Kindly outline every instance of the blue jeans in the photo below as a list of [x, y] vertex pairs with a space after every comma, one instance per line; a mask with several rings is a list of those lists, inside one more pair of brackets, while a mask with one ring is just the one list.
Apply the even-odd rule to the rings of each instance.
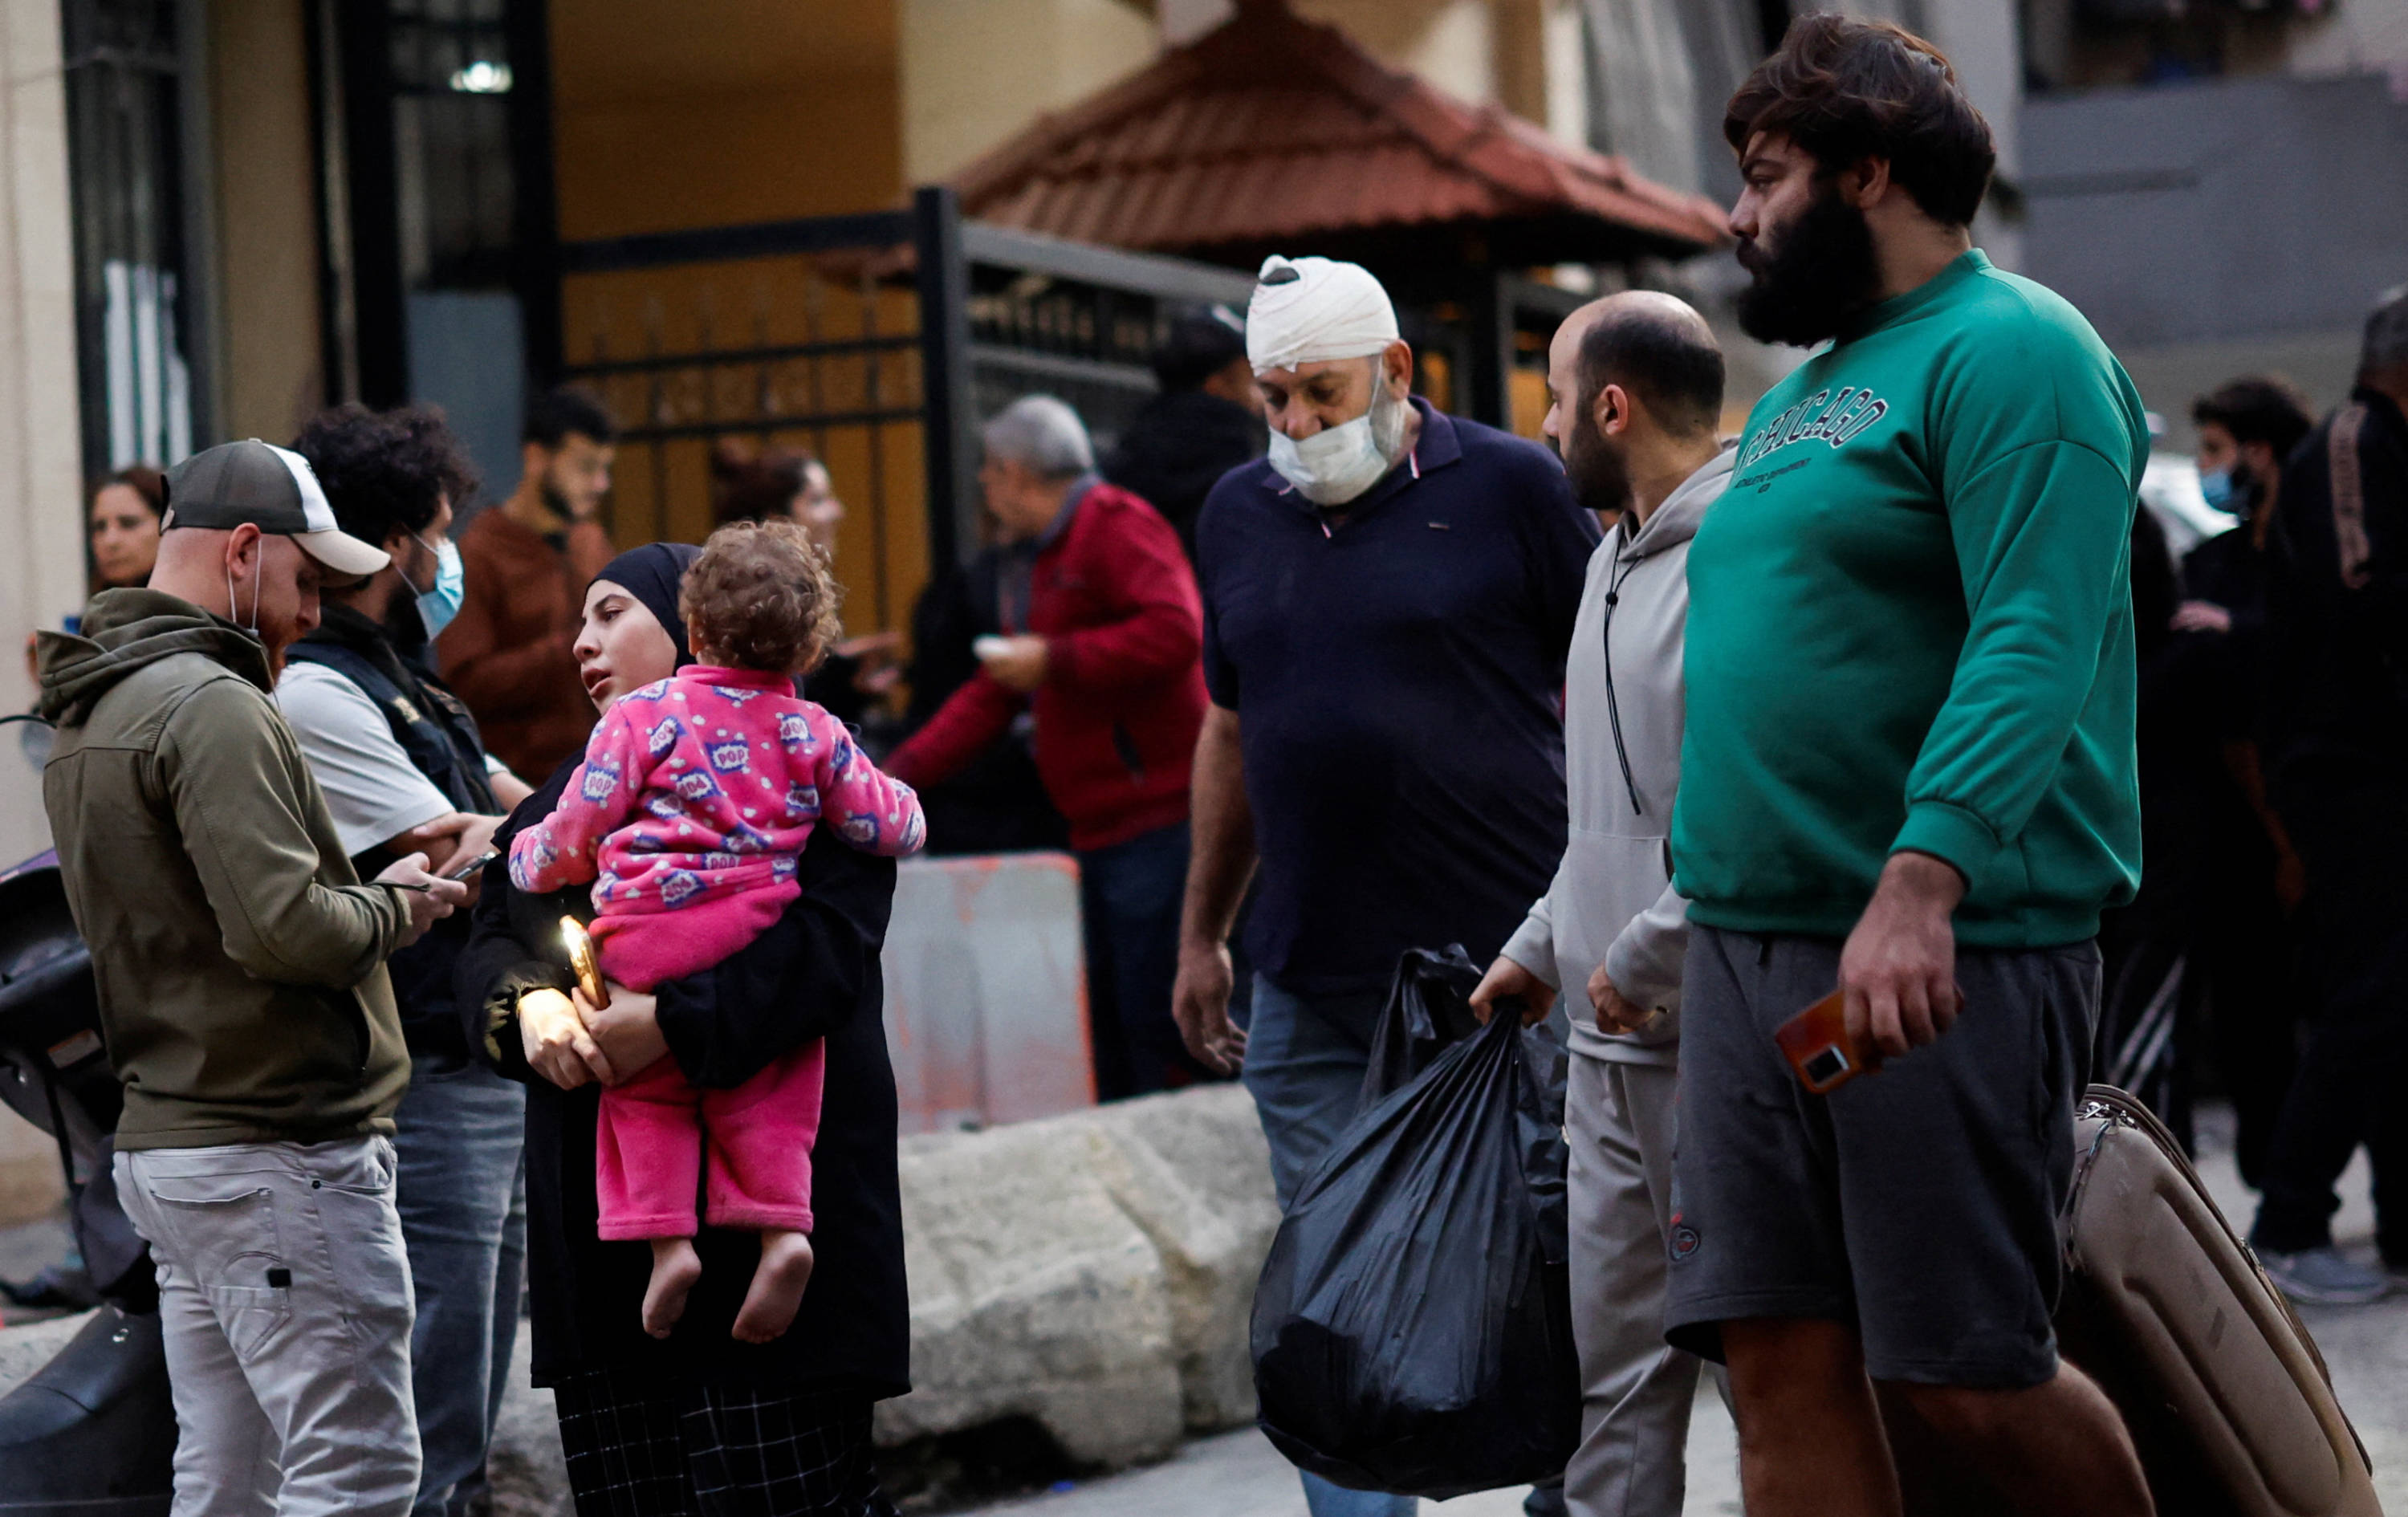
[[[1258, 975], [1254, 978], [1242, 1080], [1254, 1101], [1269, 1146], [1276, 1195], [1283, 1209], [1354, 1115], [1369, 1058], [1372, 1035], [1385, 997], [1378, 991], [1312, 996], [1295, 995]], [[1305, 1471], [1301, 1476], [1311, 1517], [1411, 1517], [1418, 1509], [1416, 1498], [1350, 1490]]]
[[424, 1055], [414, 1060], [410, 1086], [396, 1112], [397, 1206], [418, 1307], [410, 1347], [415, 1405], [424, 1463], [412, 1517], [458, 1517], [467, 1490], [481, 1485], [486, 1455], [506, 1387], [519, 1321], [524, 1261], [523, 1089], [475, 1065]]
[[1178, 937], [1189, 854], [1189, 830], [1183, 823], [1152, 831], [1109, 847], [1078, 853], [1088, 997], [1098, 1099], [1111, 1100], [1166, 1089], [1176, 1068], [1197, 1072], [1189, 1062], [1170, 1009], [1177, 967]]

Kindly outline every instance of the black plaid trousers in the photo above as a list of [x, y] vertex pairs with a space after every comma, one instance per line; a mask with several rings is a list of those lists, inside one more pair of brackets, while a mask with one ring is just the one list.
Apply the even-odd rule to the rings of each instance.
[[894, 1517], [895, 1510], [879, 1490], [872, 1459], [870, 1398], [856, 1391], [719, 1385], [621, 1370], [598, 1370], [566, 1379], [554, 1387], [563, 1441], [578, 1517]]

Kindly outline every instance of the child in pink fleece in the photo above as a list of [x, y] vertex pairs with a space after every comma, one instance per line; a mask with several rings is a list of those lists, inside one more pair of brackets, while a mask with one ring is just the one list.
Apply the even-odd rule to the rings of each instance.
[[[918, 851], [925, 826], [914, 792], [878, 770], [827, 710], [796, 695], [794, 677], [814, 666], [835, 634], [833, 584], [824, 556], [797, 528], [780, 522], [721, 528], [685, 576], [680, 604], [699, 663], [622, 698], [603, 716], [552, 814], [513, 839], [509, 868], [515, 887], [537, 894], [594, 880], [592, 938], [605, 977], [639, 992], [719, 964], [771, 925], [799, 893], [796, 863], [815, 825], [825, 819], [853, 845], [889, 857]], [[709, 1224], [761, 1231], [763, 1255], [734, 1335], [764, 1342], [790, 1324], [810, 1271], [810, 1155], [821, 1111], [824, 1050], [814, 1040], [732, 1091], [696, 1091], [668, 1057], [602, 1095], [596, 1146], [600, 1238], [650, 1239], [655, 1261], [642, 1312], [647, 1332], [666, 1337], [697, 1277], [695, 1179], [702, 1170]]]

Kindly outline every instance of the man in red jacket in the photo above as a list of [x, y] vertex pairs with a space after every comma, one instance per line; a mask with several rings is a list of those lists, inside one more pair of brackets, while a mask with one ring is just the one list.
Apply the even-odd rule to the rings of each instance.
[[1027, 709], [1033, 717], [1036, 766], [1054, 804], [1068, 821], [1081, 868], [1090, 1017], [1099, 1098], [1110, 1099], [1165, 1088], [1177, 1069], [1194, 1071], [1169, 1010], [1187, 856], [1189, 775], [1207, 699], [1200, 665], [1202, 627], [1199, 594], [1177, 534], [1145, 500], [1097, 479], [1085, 426], [1071, 407], [1049, 395], [1021, 398], [986, 424], [981, 486], [1010, 551], [1003, 555], [998, 602], [1005, 637], [980, 639], [981, 670], [886, 762], [890, 774], [918, 787], [936, 784], [969, 762]]

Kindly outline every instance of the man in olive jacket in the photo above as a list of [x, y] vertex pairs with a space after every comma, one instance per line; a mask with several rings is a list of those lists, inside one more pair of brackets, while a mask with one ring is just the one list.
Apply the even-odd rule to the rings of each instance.
[[408, 1356], [413, 1301], [394, 1205], [391, 1116], [409, 1072], [383, 959], [452, 908], [465, 887], [428, 877], [417, 854], [363, 886], [351, 867], [319, 790], [270, 694], [283, 650], [316, 624], [320, 583], [345, 583], [386, 565], [385, 552], [343, 535], [301, 457], [253, 440], [208, 450], [173, 471], [158, 563], [148, 588], [110, 591], [93, 600], [80, 636], [43, 635], [41, 710], [59, 729], [43, 788], [68, 897], [93, 962], [108, 1050], [125, 1090], [113, 1176], [126, 1212], [152, 1248], [178, 1422], [174, 1517], [300, 1517], [344, 1512], [402, 1517], [419, 1479]]

